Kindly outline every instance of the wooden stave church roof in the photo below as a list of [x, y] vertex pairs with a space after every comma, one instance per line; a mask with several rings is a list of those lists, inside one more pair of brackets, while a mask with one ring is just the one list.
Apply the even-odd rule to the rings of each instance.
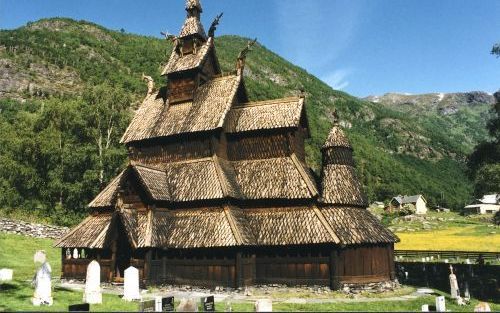
[[[367, 211], [358, 207], [366, 204], [357, 197], [350, 200], [345, 195], [335, 199], [324, 195], [331, 193], [322, 188], [319, 209], [315, 204], [277, 208], [263, 208], [241, 209], [234, 206], [223, 206], [200, 209], [153, 210], [137, 212], [123, 210], [115, 211], [126, 228], [134, 247], [193, 248], [331, 243], [341, 245], [376, 243], [391, 243], [399, 240], [387, 230]], [[228, 161], [214, 157], [197, 160], [170, 163], [161, 169], [135, 164], [130, 166], [128, 171], [137, 175], [142, 186], [151, 199], [172, 202], [217, 199], [314, 199], [318, 194], [318, 189], [308, 167], [293, 155], [289, 157], [258, 160]], [[304, 98], [288, 98], [238, 105], [234, 105], [237, 92], [243, 82], [241, 75], [229, 75], [215, 78], [197, 89], [192, 102], [169, 105], [164, 89], [147, 97], [120, 141], [126, 143], [181, 134], [222, 129], [228, 133], [235, 133], [282, 128], [298, 128], [304, 111]], [[58, 247], [70, 246], [78, 243], [82, 246], [104, 247], [107, 232], [113, 219], [107, 215], [109, 222], [107, 226], [102, 213], [89, 218], [58, 242]], [[163, 74], [185, 71], [200, 67], [213, 47], [213, 38], [209, 38], [195, 55], [166, 66]], [[89, 205], [95, 208], [114, 207], [120, 184], [126, 177], [126, 170], [116, 177]], [[327, 165], [323, 169], [339, 174], [336, 179], [350, 181], [345, 187], [339, 185], [339, 189], [353, 189], [362, 196], [361, 186], [353, 174], [353, 168], [342, 165]], [[203, 178], [198, 181], [210, 181], [211, 190], [193, 189], [181, 186], [192, 185], [192, 173], [184, 183], [172, 174], [183, 171], [197, 173]], [[333, 128], [322, 149], [341, 147], [352, 149], [342, 130]], [[79, 229], [89, 227], [98, 226], [96, 233], [78, 233]], [[285, 187], [280, 189], [270, 184], [279, 182], [284, 177]], [[298, 186], [285, 185], [288, 181], [296, 182], [302, 180]], [[297, 175], [293, 177], [286, 176], [296, 170]], [[256, 188], [253, 184], [260, 187], [269, 184], [268, 188]], [[276, 170], [284, 173], [276, 175]], [[259, 176], [249, 174], [264, 173]], [[172, 53], [171, 60], [177, 56]]]
[[[233, 205], [211, 207], [169, 210], [164, 208], [153, 211], [130, 212], [132, 210], [123, 210], [116, 212], [126, 229], [129, 240], [134, 248], [146, 248], [150, 247], [182, 249], [251, 246], [271, 246], [321, 244], [332, 244], [340, 246], [393, 243], [399, 240], [393, 233], [380, 224], [376, 217], [365, 209], [341, 206], [317, 207], [313, 205], [282, 207], [241, 209]], [[101, 248], [109, 246], [106, 240], [111, 229], [112, 218], [110, 214], [99, 214], [88, 218], [56, 243], [56, 247], [78, 247]], [[83, 231], [90, 227], [96, 230], [90, 233]]]

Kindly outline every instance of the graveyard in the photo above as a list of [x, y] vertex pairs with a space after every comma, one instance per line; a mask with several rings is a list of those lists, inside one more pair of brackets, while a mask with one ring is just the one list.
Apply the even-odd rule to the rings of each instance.
[[[0, 28], [0, 130], [7, 135], [0, 138], [0, 190], [0, 311], [87, 312], [285, 312], [350, 311], [469, 312], [500, 311], [500, 149], [500, 91], [494, 92], [491, 85], [483, 92], [432, 94], [433, 102], [424, 109], [415, 98], [399, 100], [397, 95], [354, 97], [343, 91], [357, 72], [340, 68], [320, 74], [314, 68], [328, 68], [326, 63], [307, 66], [296, 58], [291, 63], [270, 50], [286, 44], [288, 52], [309, 51], [309, 60], [337, 61], [335, 35], [344, 31], [337, 27], [309, 28], [326, 22], [313, 17], [337, 11], [327, 2], [320, 3], [304, 23], [280, 3], [269, 20], [299, 27], [289, 34], [283, 27], [262, 41], [251, 35], [266, 23], [242, 20], [258, 10], [216, 2], [204, 8], [199, 0], [184, 0], [184, 10], [169, 2], [163, 10], [162, 25], [181, 28], [177, 34], [161, 29], [160, 35], [111, 30], [90, 22], [59, 18], [25, 22], [16, 32]], [[238, 37], [219, 30], [225, 9], [231, 27], [251, 38]], [[484, 208], [472, 215], [461, 203], [477, 203]], [[40, 87], [35, 77], [45, 75], [55, 88]], [[490, 53], [500, 58], [500, 43], [496, 43]], [[121, 18], [127, 3], [112, 13]], [[487, 193], [489, 203], [473, 198]], [[397, 87], [398, 79], [382, 88]], [[372, 84], [381, 80], [366, 74]], [[310, 7], [297, 10], [302, 16]], [[151, 27], [152, 17], [142, 25]], [[182, 12], [184, 23], [175, 17]], [[10, 76], [23, 82], [11, 83]], [[261, 6], [262, 14], [271, 7]]]
[[[67, 311], [70, 305], [82, 303], [84, 291], [82, 281], [70, 288], [67, 283], [61, 284], [60, 277], [61, 258], [59, 249], [53, 247], [54, 241], [50, 239], [35, 238], [12, 234], [0, 233], [0, 268], [10, 268], [14, 270], [13, 281], [0, 283], [0, 311]], [[382, 293], [363, 293], [352, 295], [348, 295], [340, 291], [327, 291], [322, 288], [320, 292], [312, 288], [271, 288], [267, 291], [254, 288], [251, 296], [245, 296], [243, 292], [238, 293], [225, 291], [203, 290], [207, 294], [216, 295], [215, 311], [225, 311], [229, 306], [234, 311], [254, 311], [254, 303], [256, 299], [271, 299], [273, 311], [420, 311], [421, 306], [425, 304], [434, 304], [435, 295], [416, 295], [417, 286], [403, 285], [395, 290]], [[34, 307], [30, 300], [33, 294], [33, 289], [31, 282], [36, 269], [33, 259], [33, 255], [36, 251], [41, 249], [45, 250], [53, 271], [53, 305]], [[102, 304], [90, 304], [90, 311], [140, 311], [140, 301], [129, 302], [122, 299], [123, 292], [120, 288], [112, 290], [103, 287]], [[480, 301], [471, 298], [471, 304], [466, 306], [459, 306], [449, 299], [450, 294], [436, 289], [436, 295], [444, 295], [446, 299], [446, 308], [455, 311], [471, 311]], [[174, 288], [168, 288], [154, 287], [140, 292], [144, 299], [154, 299], [154, 295], [168, 296], [174, 294]], [[489, 302], [491, 309], [496, 311], [500, 310], [500, 303]], [[196, 287], [183, 293], [187, 295], [197, 295]], [[179, 305], [181, 298], [175, 297], [175, 308]], [[218, 301], [224, 296], [228, 297], [224, 300]]]

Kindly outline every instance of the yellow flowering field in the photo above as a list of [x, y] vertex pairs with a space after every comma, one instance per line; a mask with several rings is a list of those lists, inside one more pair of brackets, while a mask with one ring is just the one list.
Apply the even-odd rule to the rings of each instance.
[[411, 232], [396, 233], [401, 241], [395, 245], [395, 250], [445, 250], [468, 251], [473, 251], [496, 252], [500, 251], [500, 228], [496, 227], [490, 227], [473, 225], [458, 226], [448, 227], [444, 229], [427, 231]]

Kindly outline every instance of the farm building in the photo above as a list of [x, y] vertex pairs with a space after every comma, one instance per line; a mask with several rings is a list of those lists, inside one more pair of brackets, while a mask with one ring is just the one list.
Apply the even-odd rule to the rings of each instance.
[[500, 194], [492, 194], [488, 195], [484, 195], [481, 199], [477, 199], [474, 204], [472, 204], [465, 206], [465, 210], [472, 213], [483, 214], [491, 213], [495, 213], [500, 210]]
[[397, 210], [401, 209], [404, 205], [409, 204], [414, 205], [416, 210], [415, 213], [418, 214], [426, 214], [428, 209], [427, 206], [427, 202], [425, 198], [421, 195], [405, 196], [400, 195], [395, 197], [390, 201], [390, 205], [391, 210]]
[[[235, 287], [269, 283], [326, 285], [335, 288], [341, 283], [369, 283], [394, 279], [393, 247], [398, 238], [366, 210], [367, 201], [355, 172], [352, 147], [338, 124], [334, 125], [322, 149], [322, 177], [316, 178], [305, 162], [304, 139], [310, 137], [304, 96], [252, 102], [248, 99], [243, 74], [248, 46], [236, 57], [236, 71], [223, 75], [218, 62], [214, 40], [215, 20], [207, 35], [200, 21], [201, 6], [198, 0], [188, 0], [186, 5], [187, 17], [179, 35], [172, 38], [174, 48], [163, 71], [168, 83], [156, 90], [150, 80], [149, 91], [122, 138], [129, 152], [129, 164], [89, 205], [92, 213], [56, 243], [62, 250], [62, 278], [84, 278], [87, 264], [93, 259], [100, 261], [102, 279], [106, 281], [122, 281], [124, 268], [131, 266], [138, 267], [143, 284], [161, 283]], [[72, 258], [66, 252], [76, 249], [85, 251], [86, 259]]]

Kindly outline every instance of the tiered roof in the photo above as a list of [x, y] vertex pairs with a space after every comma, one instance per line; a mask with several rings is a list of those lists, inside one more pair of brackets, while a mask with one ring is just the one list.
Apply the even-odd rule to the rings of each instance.
[[323, 160], [321, 186], [321, 195], [320, 202], [326, 204], [349, 205], [363, 207], [367, 207], [367, 198], [363, 191], [362, 186], [355, 172], [354, 163], [352, 156], [352, 148], [347, 138], [339, 126], [336, 123], [331, 130], [325, 143], [322, 148], [323, 152]]
[[[170, 248], [197, 248], [265, 245], [293, 245], [327, 243], [339, 245], [395, 242], [397, 238], [380, 224], [377, 219], [366, 210], [366, 198], [355, 172], [351, 145], [340, 127], [335, 124], [322, 148], [323, 158], [321, 184], [317, 183], [309, 167], [292, 152], [276, 157], [236, 160], [226, 160], [224, 154], [160, 164], [154, 166], [141, 164], [134, 160], [88, 205], [101, 213], [89, 217], [56, 244], [61, 247], [105, 247], [113, 224], [119, 221], [123, 224], [133, 248], [149, 247]], [[208, 77], [207, 81], [194, 89], [192, 100], [169, 104], [167, 89], [163, 88], [147, 96], [120, 141], [130, 146], [155, 138], [176, 136], [174, 140], [189, 140], [188, 134], [205, 132], [215, 135], [227, 133], [230, 140], [249, 137], [233, 135], [242, 133], [253, 136], [279, 129], [290, 133], [290, 137], [282, 136], [285, 140], [303, 138], [303, 134], [294, 138], [295, 131], [308, 131], [304, 97], [294, 97], [248, 103], [241, 71], [235, 75]], [[212, 36], [207, 41], [198, 15], [202, 10], [198, 0], [188, 0], [186, 6], [188, 15], [179, 38], [201, 38], [201, 44], [195, 53], [183, 54], [174, 50], [162, 74], [181, 73], [202, 68], [209, 55], [217, 63]], [[139, 189], [144, 206], [134, 209], [118, 200], [121, 187], [131, 182]], [[225, 142], [222, 134], [219, 142]]]
[[141, 140], [190, 133], [215, 130], [222, 127], [226, 116], [233, 102], [240, 83], [241, 77], [236, 75], [230, 75], [216, 78], [215, 78], [201, 86], [195, 92], [193, 100], [173, 105], [169, 105], [164, 89], [157, 93], [147, 97], [143, 103], [136, 112], [134, 117], [127, 129], [121, 140], [122, 143], [128, 143]]
[[[276, 208], [264, 208], [240, 209], [234, 206], [220, 206], [203, 208], [176, 210], [163, 210], [135, 212], [123, 210], [118, 213], [125, 226], [129, 240], [134, 248], [154, 247], [163, 248], [199, 248], [220, 247], [294, 245], [326, 243], [341, 245], [348, 245], [368, 243], [390, 243], [399, 240], [396, 236], [382, 225], [371, 213], [363, 209], [348, 207], [332, 207], [318, 208], [314, 206], [296, 206]], [[87, 219], [75, 228], [79, 231], [68, 234], [55, 244], [59, 247], [80, 247], [92, 244], [92, 247], [101, 248], [107, 245], [107, 232], [111, 232], [111, 215], [99, 215]], [[91, 225], [90, 233], [82, 231]]]

